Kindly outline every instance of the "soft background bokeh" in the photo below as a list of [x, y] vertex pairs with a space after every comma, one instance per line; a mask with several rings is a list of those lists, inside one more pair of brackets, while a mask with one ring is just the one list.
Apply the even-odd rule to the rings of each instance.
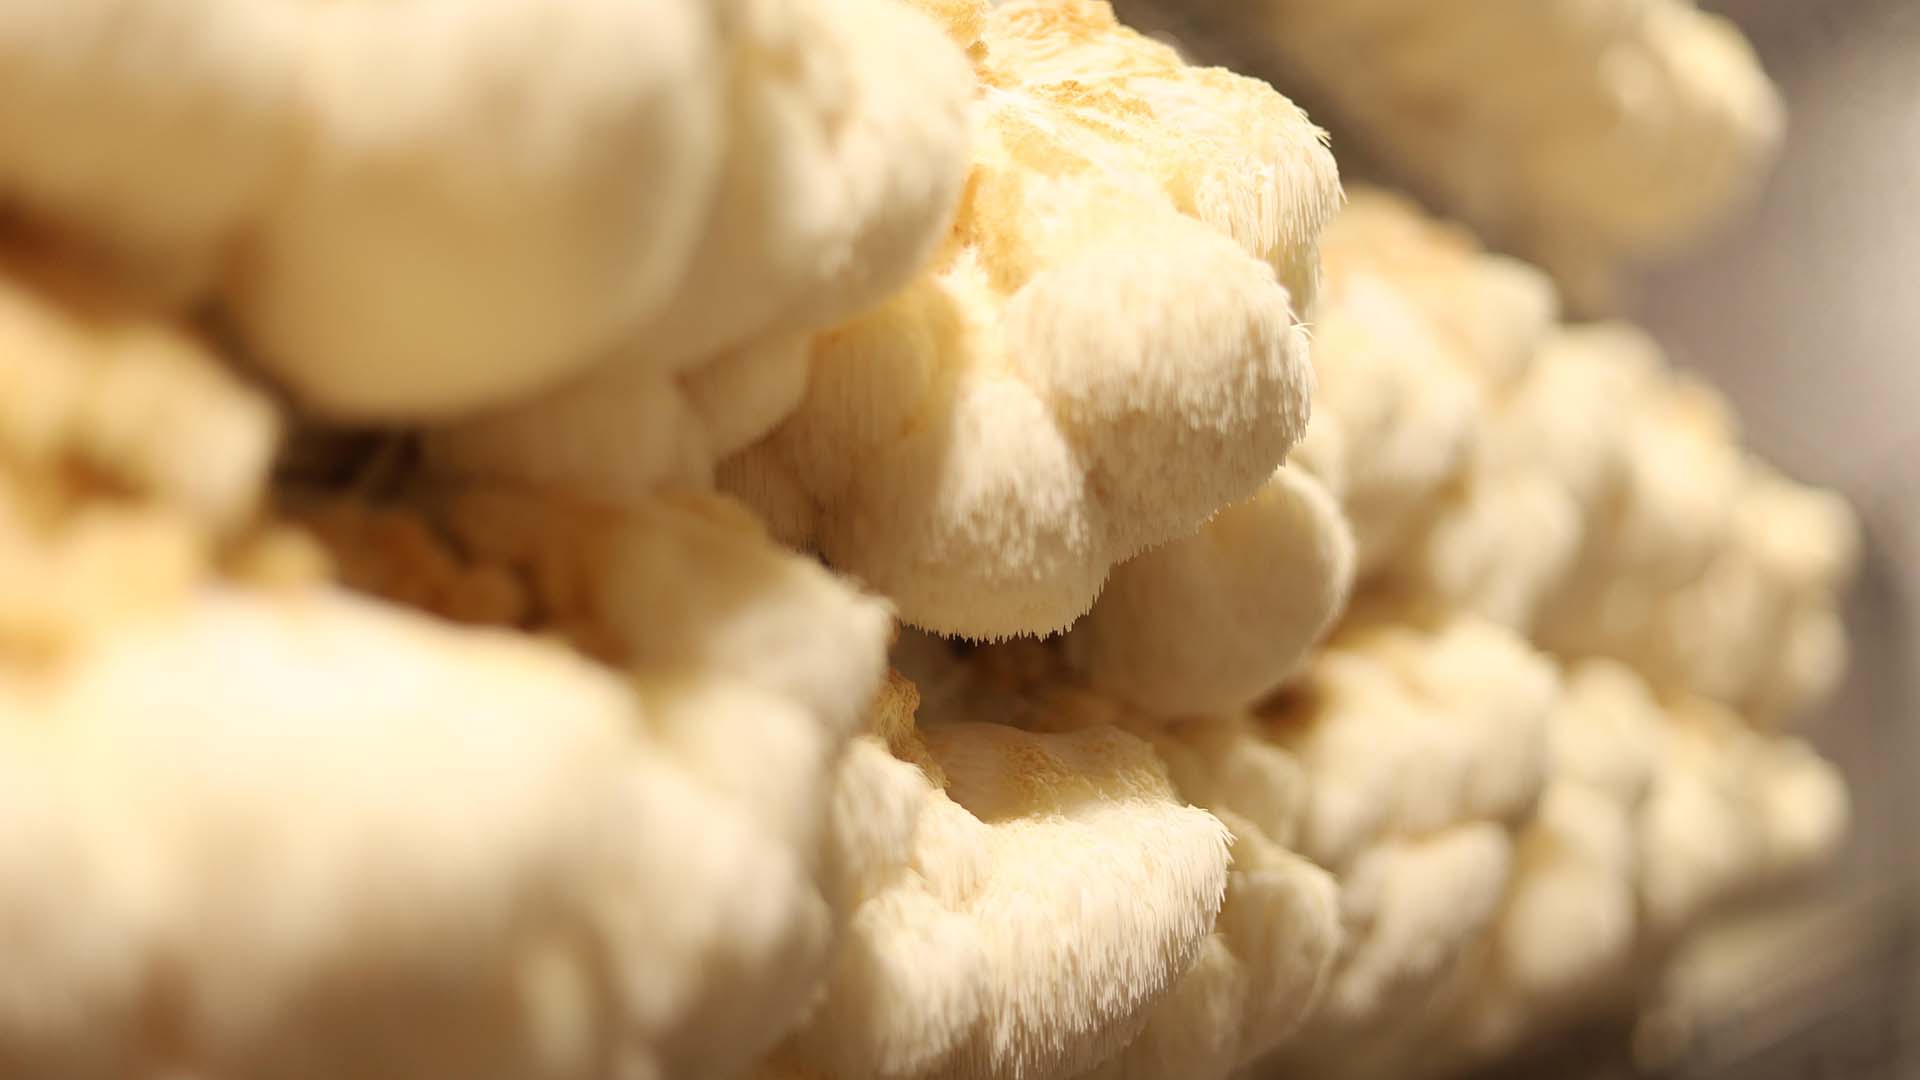
[[1632, 313], [1666, 343], [1677, 360], [1706, 372], [1734, 400], [1754, 448], [1803, 479], [1844, 490], [1861, 513], [1865, 543], [1863, 568], [1850, 609], [1852, 665], [1843, 693], [1807, 723], [1815, 741], [1847, 771], [1855, 802], [1855, 833], [1848, 854], [1800, 911], [1752, 923], [1705, 944], [1679, 978], [1731, 988], [1731, 1004], [1718, 1015], [1693, 1018], [1696, 1042], [1677, 1065], [1685, 1076], [1865, 1079], [1920, 1076], [1920, 889], [1914, 885], [1920, 861], [1920, 765], [1915, 720], [1920, 714], [1920, 296], [1920, 4], [1909, 0], [1727, 0], [1704, 5], [1738, 21], [1790, 105], [1785, 155], [1751, 212], [1680, 263], [1650, 271], [1638, 287]]

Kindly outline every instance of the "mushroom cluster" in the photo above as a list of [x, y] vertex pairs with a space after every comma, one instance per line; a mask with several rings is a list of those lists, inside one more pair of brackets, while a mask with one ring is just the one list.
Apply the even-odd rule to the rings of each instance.
[[1626, 262], [1674, 253], [1721, 220], [1750, 193], [1780, 144], [1783, 104], [1739, 30], [1724, 17], [1699, 10], [1695, 0], [1489, 0], [1457, 7], [1399, 0], [1132, 0], [1150, 8], [1178, 9], [1218, 34], [1249, 44], [1248, 55], [1284, 70], [1283, 80], [1395, 180], [1460, 217], [1496, 243], [1548, 267], [1582, 303], [1610, 296]]
[[[393, 0], [387, 3], [22, 0], [0, 6], [0, 943], [0, 1075], [25, 1078], [1059, 1078], [1429, 1075], [1475, 1065], [1635, 992], [1673, 947], [1730, 901], [1818, 866], [1846, 830], [1845, 784], [1786, 725], [1834, 687], [1846, 646], [1837, 611], [1858, 545], [1848, 507], [1751, 456], [1725, 403], [1626, 323], [1564, 321], [1561, 287], [1725, 200], [1773, 130], [1771, 93], [1726, 29], [1672, 0], [1587, 0], [1443, 21], [1413, 5], [1268, 0], [1244, 12], [1300, 56], [1303, 83], [1487, 236], [1552, 266], [1556, 279], [1379, 187], [1342, 191], [1326, 135], [1272, 85], [1192, 62], [1088, 0]], [[1526, 62], [1529, 93], [1472, 82], [1493, 55]], [[1460, 125], [1408, 132], [1415, 94]]]

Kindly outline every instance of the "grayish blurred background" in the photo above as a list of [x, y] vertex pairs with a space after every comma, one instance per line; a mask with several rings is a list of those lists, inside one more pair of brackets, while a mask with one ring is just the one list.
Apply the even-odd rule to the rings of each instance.
[[[1849, 852], [1822, 887], [1796, 910], [1729, 930], [1676, 975], [1730, 986], [1737, 1006], [1719, 1015], [1681, 1019], [1695, 1038], [1676, 1071], [1714, 1077], [1858, 1080], [1920, 1076], [1920, 888], [1914, 887], [1920, 849], [1914, 826], [1920, 807], [1920, 635], [1920, 220], [1920, 3], [1915, 0], [1726, 0], [1702, 4], [1739, 22], [1789, 102], [1789, 134], [1780, 164], [1752, 211], [1681, 262], [1652, 270], [1640, 282], [1631, 312], [1667, 345], [1676, 360], [1707, 373], [1736, 403], [1752, 445], [1792, 474], [1846, 491], [1862, 517], [1866, 560], [1849, 609], [1854, 656], [1844, 693], [1820, 715], [1808, 717], [1809, 733], [1847, 772], [1854, 796], [1855, 828]], [[1742, 932], [1761, 944], [1749, 950], [1713, 949]]]

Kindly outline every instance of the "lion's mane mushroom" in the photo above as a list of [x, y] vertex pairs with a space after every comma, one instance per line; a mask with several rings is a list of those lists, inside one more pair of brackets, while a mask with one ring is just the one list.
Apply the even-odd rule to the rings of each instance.
[[953, 235], [928, 274], [883, 307], [817, 338], [805, 401], [771, 437], [722, 467], [722, 484], [764, 512], [777, 530], [893, 599], [907, 622], [945, 634], [990, 639], [1059, 629], [1086, 611], [1116, 561], [1192, 530], [1218, 508], [1253, 494], [1304, 430], [1310, 383], [1300, 318], [1312, 302], [1317, 270], [1313, 241], [1338, 196], [1331, 160], [1305, 116], [1262, 83], [1182, 63], [1172, 50], [1119, 26], [1099, 0], [999, 4], [984, 14], [976, 52], [978, 144]]
[[[965, 155], [965, 61], [929, 20], [891, 0], [673, 0], [665, 3], [414, 0], [376, 5], [204, 0], [156, 6], [133, 0], [9, 4], [0, 22], [0, 193], [33, 219], [102, 250], [167, 294], [218, 299], [253, 359], [319, 412], [381, 421], [436, 419], [510, 401], [599, 365], [641, 367], [666, 380], [715, 359], [759, 352], [870, 305], [918, 268], [949, 215]], [[765, 365], [780, 370], [800, 362], [790, 346]], [[774, 381], [794, 391], [803, 375]]]

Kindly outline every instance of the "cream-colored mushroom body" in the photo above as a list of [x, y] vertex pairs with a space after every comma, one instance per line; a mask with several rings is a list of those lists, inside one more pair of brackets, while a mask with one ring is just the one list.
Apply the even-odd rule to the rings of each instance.
[[1261, 0], [1255, 4], [1213, 1], [1189, 6], [1221, 32], [1253, 38], [1272, 63], [1266, 74], [1323, 107], [1334, 130], [1412, 191], [1472, 225], [1492, 242], [1548, 267], [1579, 295], [1602, 295], [1629, 261], [1669, 253], [1721, 219], [1758, 184], [1783, 130], [1780, 99], [1738, 28], [1687, 0], [1494, 0], [1455, 10], [1409, 0]]
[[[830, 794], [858, 716], [881, 674], [889, 620], [882, 605], [769, 542], [749, 514], [707, 495], [658, 500], [641, 512], [586, 512], [522, 496], [435, 493], [470, 530], [463, 556], [491, 564], [452, 599], [515, 628], [466, 629], [325, 584], [319, 558], [266, 557], [256, 511], [273, 432], [272, 413], [178, 329], [75, 298], [10, 265], [0, 293], [0, 361], [40, 393], [0, 410], [0, 920], [23, 939], [0, 978], [0, 1072], [17, 1076], [288, 1075], [571, 1077], [726, 1073], [745, 1067], [804, 1013], [831, 945], [847, 867], [826, 860]], [[408, 597], [433, 597], [434, 575], [459, 570], [426, 532], [363, 530], [354, 575]], [[524, 632], [531, 627], [597, 643], [620, 661], [616, 670]]]
[[1193, 536], [1171, 541], [1116, 567], [1100, 599], [1063, 639], [1068, 659], [1096, 687], [1161, 715], [1191, 715], [1230, 711], [1254, 704], [1295, 672], [1344, 607], [1355, 564], [1351, 534], [1336, 502], [1312, 475], [1284, 466], [1251, 500], [1223, 509]]
[[715, 462], [761, 438], [801, 402], [808, 379], [810, 333], [854, 316], [904, 284], [925, 265], [949, 226], [966, 168], [972, 78], [964, 59], [926, 18], [894, 0], [795, 4], [755, 0], [745, 5], [747, 45], [733, 77], [723, 172], [698, 245], [673, 293], [641, 324], [627, 328], [590, 370], [536, 396], [516, 400], [428, 436], [435, 468], [456, 475], [522, 480], [552, 491], [614, 504], [642, 502], [661, 483], [711, 484]]
[[[192, 1063], [222, 1073], [277, 1076], [289, 1070], [399, 1077], [452, 1069], [471, 1076], [602, 1076], [610, 1055], [630, 1068], [699, 1071], [736, 1066], [771, 1038], [767, 1018], [798, 1013], [826, 939], [827, 910], [813, 883], [805, 824], [816, 812], [805, 782], [757, 783], [703, 747], [722, 732], [783, 745], [791, 775], [819, 774], [836, 740], [794, 704], [746, 687], [673, 687], [636, 698], [618, 678], [560, 650], [495, 633], [455, 630], [325, 591], [263, 599], [216, 589], [177, 615], [129, 622], [101, 636], [51, 679], [11, 678], [0, 692], [7, 824], [0, 841], [0, 910], [25, 936], [0, 984], [0, 1061], [21, 1075], [126, 1076]], [[395, 1027], [393, 1014], [442, 1019]]]
[[1216, 812], [1233, 833], [1233, 863], [1222, 908], [1197, 958], [1153, 1009], [1139, 1035], [1100, 1067], [1083, 1075], [1082, 1080], [1226, 1080], [1290, 1037], [1321, 1003], [1330, 968], [1340, 942], [1339, 893], [1329, 874], [1268, 840], [1256, 826], [1224, 810]]
[[966, 62], [928, 19], [890, 0], [786, 3], [764, 0], [665, 3], [415, 0], [384, 4], [190, 2], [159, 7], [123, 0], [28, 0], [0, 17], [0, 190], [32, 218], [110, 253], [175, 295], [218, 298], [252, 358], [318, 412], [374, 420], [439, 419], [517, 400], [603, 364], [640, 364], [664, 375], [848, 316], [911, 274], [940, 235], [964, 169]]
[[1227, 833], [1218, 820], [1179, 801], [1145, 742], [1107, 725], [1070, 732], [1031, 732], [984, 720], [913, 726], [914, 695], [883, 697], [871, 740], [917, 768], [899, 782], [918, 793], [907, 858], [863, 883], [849, 927], [814, 1017], [775, 1055], [774, 1073], [903, 1077], [1064, 1077], [1088, 1069], [1120, 1049], [1146, 1023], [1153, 1005], [1195, 961], [1227, 888]]
[[1314, 237], [1332, 210], [1338, 187], [1318, 130], [1267, 86], [1217, 70], [1186, 67], [1171, 50], [1118, 26], [1102, 2], [1000, 4], [981, 17], [975, 158], [952, 238], [925, 276], [885, 305], [816, 339], [805, 401], [771, 437], [722, 468], [721, 483], [763, 511], [780, 531], [893, 599], [908, 622], [945, 634], [990, 639], [1059, 629], [1086, 611], [1115, 562], [1192, 530], [1220, 507], [1253, 494], [1304, 430], [1310, 382], [1300, 318], [1315, 290]]

